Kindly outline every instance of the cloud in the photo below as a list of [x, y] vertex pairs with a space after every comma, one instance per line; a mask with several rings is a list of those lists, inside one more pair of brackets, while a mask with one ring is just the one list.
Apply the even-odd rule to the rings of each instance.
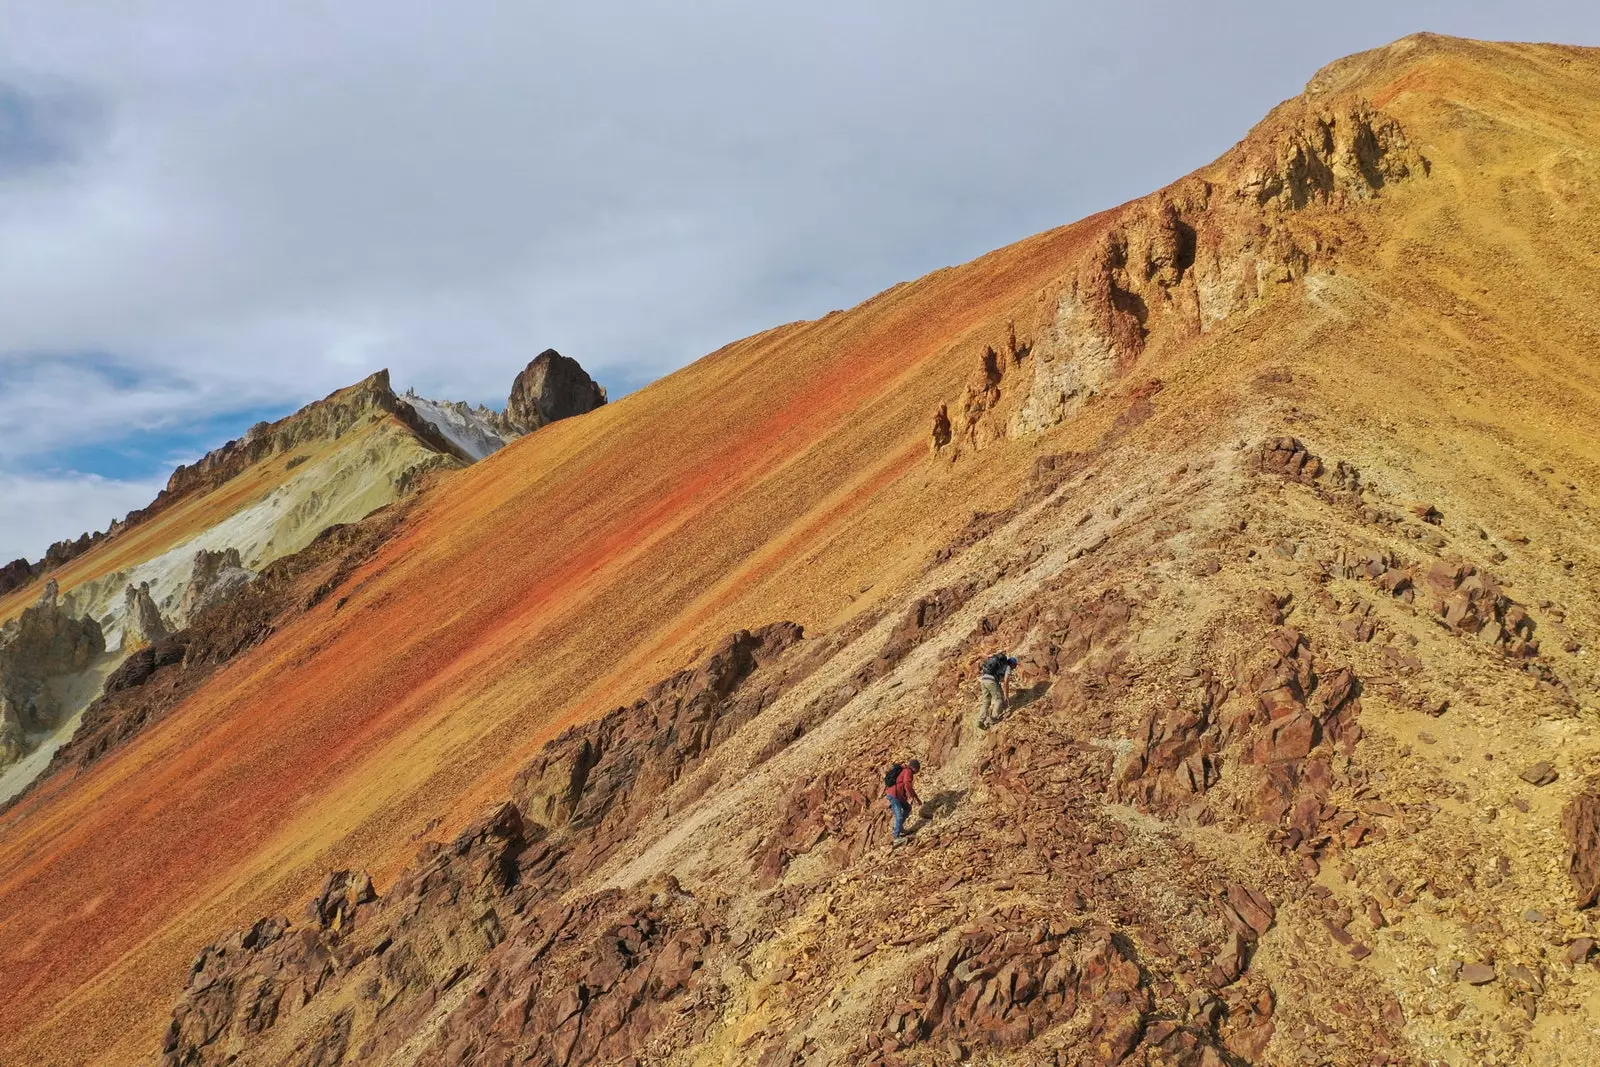
[[[25, 0], [7, 7], [0, 71], [0, 408], [38, 412], [1, 418], [0, 471], [61, 468], [62, 449], [119, 448], [127, 436], [274, 405], [291, 408], [388, 365], [398, 385], [442, 397], [501, 403], [517, 369], [548, 345], [578, 358], [617, 393], [758, 329], [850, 305], [887, 286], [1140, 195], [1215, 157], [1325, 61], [1417, 30], [1595, 42], [1600, 10], [1579, 4], [1349, 2], [1335, 20], [1321, 10], [1263, 16], [1258, 6], [893, 0], [775, 5], [655, 2], [409, 4], [163, 0]], [[76, 516], [60, 515], [55, 536], [74, 536]]]
[[52, 90], [0, 82], [0, 180], [31, 170], [60, 165], [73, 160], [100, 131], [104, 117], [91, 99], [62, 89]]
[[112, 520], [148, 503], [165, 483], [165, 479], [135, 480], [106, 479], [95, 475], [41, 476], [0, 472], [0, 499], [6, 502], [6, 520], [0, 524], [0, 563], [20, 557], [37, 559], [48, 544], [77, 534], [61, 534], [63, 528], [80, 532], [105, 529]]

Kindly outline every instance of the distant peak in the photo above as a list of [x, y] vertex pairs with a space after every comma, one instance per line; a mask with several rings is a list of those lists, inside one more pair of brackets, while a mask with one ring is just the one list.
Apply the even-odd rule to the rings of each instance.
[[533, 359], [514, 381], [506, 412], [506, 420], [517, 432], [528, 433], [552, 422], [591, 411], [607, 403], [606, 390], [594, 380], [577, 361], [550, 348], [543, 351]]

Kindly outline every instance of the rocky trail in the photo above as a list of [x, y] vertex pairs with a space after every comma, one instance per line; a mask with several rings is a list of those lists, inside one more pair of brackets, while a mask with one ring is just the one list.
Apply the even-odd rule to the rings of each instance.
[[[1532, 614], [1456, 553], [1433, 509], [1398, 510], [1348, 465], [1311, 455], [1295, 438], [1272, 438], [1108, 500], [1090, 489], [1109, 473], [1089, 464], [987, 534], [935, 562], [905, 612], [859, 623], [855, 634], [804, 636], [787, 624], [737, 636], [633, 705], [563, 735], [519, 775], [509, 801], [408, 870], [380, 900], [366, 875], [337, 872], [303, 921], [266, 920], [203, 953], [167, 1038], [167, 1063], [755, 1063], [1320, 1063], [1529, 1062], [1534, 1050], [1583, 1063], [1599, 984], [1591, 923], [1571, 905], [1596, 864], [1593, 838], [1562, 837], [1561, 820], [1591, 826], [1581, 783], [1600, 766], [1600, 750], [1566, 693], [1565, 655], [1546, 656]], [[976, 731], [971, 663], [998, 646], [1023, 660], [1015, 710], [989, 733]], [[926, 765], [910, 843], [890, 849], [880, 769], [915, 753]], [[1554, 733], [1567, 756], [1560, 770], [1535, 766]]]

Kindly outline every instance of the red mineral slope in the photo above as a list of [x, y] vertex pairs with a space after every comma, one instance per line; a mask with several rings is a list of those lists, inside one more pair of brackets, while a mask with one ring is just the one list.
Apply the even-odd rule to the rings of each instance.
[[[327, 598], [219, 673], [165, 718], [77, 778], [51, 781], [0, 821], [0, 957], [13, 980], [0, 1004], [0, 1058], [17, 1063], [148, 1061], [193, 959], [222, 932], [298, 908], [333, 868], [368, 869], [385, 895], [423, 838], [447, 838], [510, 795], [527, 815], [554, 802], [517, 770], [554, 759], [543, 742], [645, 692], [733, 632], [791, 619], [819, 638], [777, 705], [742, 709], [715, 791], [697, 774], [665, 791], [601, 870], [564, 869], [596, 923], [622, 890], [646, 930], [684, 889], [698, 902], [672, 921], [739, 951], [724, 1001], [695, 1000], [694, 1029], [659, 1036], [683, 1060], [947, 1062], [979, 1041], [1051, 1059], [1229, 1055], [1251, 1062], [1372, 1062], [1405, 1047], [1505, 1057], [1572, 1044], [1566, 1007], [1598, 994], [1592, 975], [1522, 979], [1536, 937], [1482, 941], [1527, 903], [1560, 897], [1561, 808], [1600, 753], [1576, 716], [1596, 687], [1580, 651], [1600, 628], [1600, 606], [1564, 579], [1600, 562], [1593, 533], [1600, 399], [1593, 270], [1600, 61], [1593, 51], [1422, 38], [1335, 64], [1214, 165], [1140, 201], [883, 293], [857, 308], [740, 341], [625, 400], [544, 430], [427, 490], [389, 539]], [[940, 756], [948, 813], [904, 867], [918, 908], [886, 915], [884, 881], [861, 849], [881, 842], [855, 773], [904, 744]], [[495, 816], [399, 878], [385, 924], [442, 877], [500, 895], [506, 853], [525, 843], [515, 811]], [[1029, 650], [1039, 699], [996, 734], [962, 727], [961, 663], [996, 640]], [[444, 1048], [458, 1061], [491, 1038], [550, 1050], [533, 1017], [381, 1018], [367, 1033], [399, 1063]], [[362, 986], [344, 984], [285, 1028], [254, 1018], [227, 1032], [250, 1063], [346, 1052], [330, 1004], [363, 1001]], [[1485, 745], [1497, 770], [1554, 740], [1568, 746], [1552, 790], [1519, 807], [1529, 822], [1474, 820], [1458, 799], [1510, 804], [1507, 783], [1479, 781]], [[504, 992], [545, 920], [530, 868], [507, 951], [450, 994]], [[1516, 949], [1519, 986], [1452, 1008], [1433, 987]], [[1417, 706], [1453, 685], [1460, 705], [1434, 761], [1415, 756]], [[302, 943], [311, 953], [366, 896], [337, 882]], [[1414, 915], [1402, 938], [1360, 926], [1361, 894]], [[201, 986], [230, 961], [187, 993], [181, 1017], [207, 1023], [235, 1006]], [[1019, 954], [1046, 955], [1068, 976], [1035, 1001]], [[1493, 882], [1439, 857], [1505, 849]], [[1437, 981], [1450, 938], [1471, 928], [1475, 957]], [[197, 1025], [175, 1030], [202, 1063], [224, 1054]], [[630, 744], [657, 754], [675, 742], [629, 719]], [[1316, 1028], [1318, 1015], [1354, 1018], [1346, 1046]], [[756, 914], [770, 944], [727, 933]], [[431, 978], [405, 995], [455, 1004]], [[748, 781], [731, 769], [754, 764], [805, 733]], [[1352, 925], [1382, 952], [1345, 953]], [[493, 877], [467, 872], [487, 841]], [[646, 931], [650, 951], [689, 952]], [[1316, 439], [1320, 461], [1284, 431]]]
[[[1093, 225], [1058, 232], [882, 295], [853, 312], [788, 326], [734, 345], [641, 393], [523, 440], [427, 493], [405, 528], [332, 599], [231, 667], [159, 725], [76, 781], [48, 783], [0, 825], [0, 954], [22, 978], [0, 1003], [0, 1027], [12, 1056], [43, 1063], [62, 1045], [117, 1062], [148, 1046], [195, 947], [210, 930], [302, 894], [329, 864], [349, 857], [391, 871], [408, 857], [415, 839], [468, 791], [502, 789], [515, 759], [565, 721], [600, 710], [741, 619], [793, 614], [829, 624], [847, 613], [861, 585], [907, 573], [985, 498], [1007, 495], [999, 480], [988, 493], [940, 470], [929, 485], [922, 436], [929, 407], [959, 380], [963, 354], [1019, 311], [1092, 233]], [[874, 551], [804, 563], [839, 541], [876, 544]], [[777, 541], [787, 544], [781, 562], [761, 557]]]

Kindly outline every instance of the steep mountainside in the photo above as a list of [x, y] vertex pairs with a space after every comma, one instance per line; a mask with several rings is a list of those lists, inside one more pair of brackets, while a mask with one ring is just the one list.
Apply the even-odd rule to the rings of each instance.
[[[1216, 163], [1144, 199], [883, 293], [857, 308], [746, 339], [585, 418], [556, 423], [441, 482], [273, 585], [272, 630], [201, 677], [159, 658], [108, 722], [161, 714], [78, 775], [56, 774], [0, 818], [0, 1056], [6, 1063], [467, 1064], [1589, 1064], [1599, 1059], [1596, 897], [1600, 895], [1600, 597], [1600, 273], [1600, 51], [1416, 37], [1333, 64]], [[1002, 647], [1021, 660], [1010, 715], [986, 732], [975, 725], [974, 661]], [[892, 848], [881, 794], [884, 767], [915, 756], [924, 764], [910, 842]], [[197, 660], [254, 625], [209, 615]]]

